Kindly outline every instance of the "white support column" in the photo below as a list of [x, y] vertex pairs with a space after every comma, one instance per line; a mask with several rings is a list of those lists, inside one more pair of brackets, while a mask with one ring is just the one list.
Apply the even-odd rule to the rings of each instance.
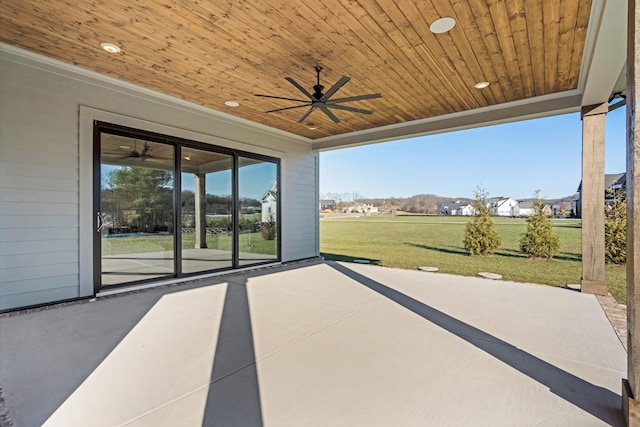
[[605, 278], [604, 229], [604, 157], [605, 135], [605, 121], [608, 110], [608, 102], [582, 107], [582, 185], [581, 189], [582, 241], [582, 271], [581, 288], [582, 292], [607, 296], [608, 290]]
[[640, 76], [640, 12], [636, 8], [636, 0], [628, 0], [627, 57], [627, 87], [626, 91], [627, 109], [627, 176], [626, 180], [627, 192], [627, 296], [628, 358], [628, 380], [623, 379], [622, 392], [622, 403], [624, 415], [628, 426], [640, 426], [640, 403], [637, 399], [640, 394], [640, 340], [635, 340], [635, 332], [640, 330], [640, 319], [637, 312], [636, 307], [640, 301], [640, 287], [638, 283], [640, 276], [640, 178], [636, 172], [640, 169], [640, 125], [636, 112], [636, 107], [638, 103]]
[[206, 237], [206, 174], [202, 173], [196, 173], [195, 178], [195, 248], [207, 248]]

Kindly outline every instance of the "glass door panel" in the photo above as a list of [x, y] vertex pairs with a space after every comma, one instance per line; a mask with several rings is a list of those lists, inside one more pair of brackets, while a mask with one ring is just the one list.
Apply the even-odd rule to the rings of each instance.
[[233, 167], [233, 159], [229, 155], [183, 147], [181, 163], [181, 244], [182, 273], [191, 273], [233, 267], [232, 171]]
[[174, 147], [170, 145], [103, 133], [100, 140], [100, 205], [99, 218], [101, 253], [101, 285], [105, 286], [175, 275], [174, 258]]
[[279, 258], [278, 251], [278, 182], [278, 163], [242, 157], [238, 157], [238, 189], [239, 195], [238, 220], [239, 262], [240, 266], [276, 260]]

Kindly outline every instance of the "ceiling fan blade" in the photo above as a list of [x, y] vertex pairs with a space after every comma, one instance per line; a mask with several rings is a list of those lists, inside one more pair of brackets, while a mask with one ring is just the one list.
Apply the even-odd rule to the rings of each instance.
[[282, 108], [270, 110], [265, 112], [268, 113], [275, 112], [287, 110], [298, 108], [307, 107], [308, 105], [308, 103], [304, 105], [299, 105], [295, 106]]
[[333, 120], [336, 124], [340, 122], [340, 121], [337, 116], [336, 116], [329, 110], [328, 106], [324, 104], [320, 104], [319, 107], [327, 116]]
[[306, 100], [302, 100], [284, 97], [275, 96], [259, 94], [255, 94], [255, 96], [269, 98], [276, 99], [287, 100], [291, 101], [308, 103], [310, 101]]
[[332, 100], [325, 102], [328, 104], [334, 104], [348, 102], [363, 100], [379, 98], [383, 96], [379, 93], [376, 94], [368, 94], [342, 98]]
[[298, 120], [298, 123], [302, 123], [317, 107], [315, 106], [311, 106], [309, 110]]
[[374, 112], [370, 110], [366, 110], [352, 107], [340, 105], [332, 105], [330, 104], [326, 106], [328, 107], [343, 110], [358, 113], [370, 115]]
[[338, 90], [351, 79], [347, 76], [343, 76], [321, 97], [322, 98], [318, 101], [325, 102]]
[[286, 77], [287, 82], [288, 81], [304, 94], [313, 101], [316, 99], [303, 87], [297, 83], [294, 79], [290, 77]]

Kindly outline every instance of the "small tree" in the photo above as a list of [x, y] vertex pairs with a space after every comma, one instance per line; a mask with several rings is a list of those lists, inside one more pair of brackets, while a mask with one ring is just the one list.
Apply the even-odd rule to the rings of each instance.
[[545, 258], [550, 259], [559, 252], [559, 236], [553, 231], [553, 227], [550, 219], [544, 212], [544, 204], [539, 197], [539, 191], [536, 191], [534, 198], [534, 205], [535, 213], [527, 219], [527, 232], [523, 234], [520, 240], [520, 247], [521, 251], [531, 257]]
[[276, 236], [277, 227], [275, 226], [277, 225], [273, 214], [269, 214], [266, 222], [261, 222], [261, 235], [264, 240], [274, 240]]
[[475, 198], [474, 205], [475, 213], [474, 217], [470, 220], [466, 227], [464, 242], [464, 247], [470, 255], [487, 255], [495, 253], [495, 250], [500, 246], [501, 242], [500, 237], [495, 229], [494, 223], [490, 215], [490, 208], [487, 204], [487, 192], [481, 186], [474, 192]]
[[609, 191], [606, 198], [613, 198], [613, 202], [609, 205], [605, 205], [605, 260], [609, 263], [618, 264], [622, 264], [626, 263], [626, 224], [627, 220], [626, 201], [623, 192], [619, 190], [617, 192]]

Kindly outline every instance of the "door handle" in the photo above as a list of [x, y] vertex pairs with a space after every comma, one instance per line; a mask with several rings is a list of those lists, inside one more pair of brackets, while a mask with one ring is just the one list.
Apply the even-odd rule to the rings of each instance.
[[97, 228], [96, 232], [101, 232], [102, 230], [106, 225], [105, 218], [104, 220], [104, 215], [99, 212], [97, 212]]

